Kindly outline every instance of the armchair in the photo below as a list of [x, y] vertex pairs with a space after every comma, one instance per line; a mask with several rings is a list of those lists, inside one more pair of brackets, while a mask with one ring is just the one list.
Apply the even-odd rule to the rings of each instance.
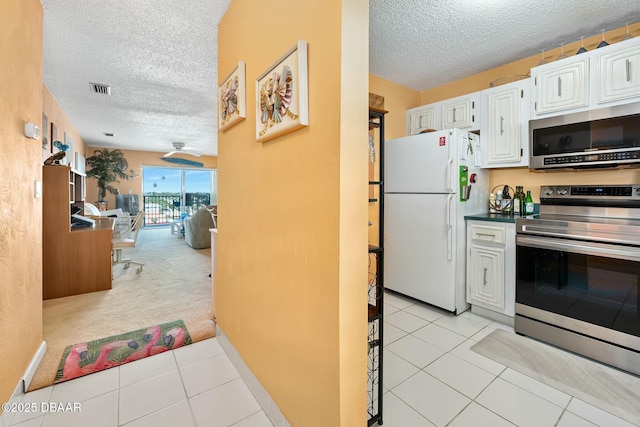
[[208, 209], [203, 207], [196, 212], [193, 216], [189, 217], [184, 220], [184, 232], [185, 242], [191, 247], [195, 249], [211, 248], [211, 236], [209, 229], [214, 228], [214, 222], [212, 214]]

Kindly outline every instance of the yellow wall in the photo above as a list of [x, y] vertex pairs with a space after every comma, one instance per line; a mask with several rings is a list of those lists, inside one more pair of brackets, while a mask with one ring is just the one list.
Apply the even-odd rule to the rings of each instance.
[[[490, 175], [490, 188], [503, 184], [507, 184], [514, 188], [518, 185], [523, 185], [525, 189], [530, 189], [535, 202], [539, 202], [539, 191], [541, 185], [559, 184], [565, 185], [580, 184], [617, 184], [640, 183], [640, 172], [636, 170], [593, 171], [537, 172], [531, 171], [527, 168], [508, 168], [504, 169], [492, 169]], [[490, 82], [505, 76], [526, 74], [541, 61], [542, 53], [517, 61], [421, 93], [420, 105], [422, 105], [489, 88]], [[611, 44], [617, 42], [626, 32], [626, 26], [605, 33], [605, 39]], [[589, 50], [593, 50], [602, 39], [602, 34], [584, 40], [584, 46]], [[564, 46], [564, 52], [569, 56], [574, 55], [581, 45], [581, 40]], [[545, 52], [545, 57], [549, 63], [556, 59], [561, 53], [561, 47]], [[628, 26], [632, 36], [640, 36], [640, 22]]]
[[[129, 150], [121, 150], [129, 166], [128, 172], [133, 169], [135, 178], [121, 181], [111, 184], [113, 187], [118, 188], [121, 194], [126, 194], [131, 190], [133, 194], [138, 194], [142, 204], [142, 178], [141, 176], [142, 166], [181, 167], [178, 165], [172, 164], [161, 160], [164, 153], [160, 152], [156, 152]], [[217, 157], [213, 156], [202, 156], [197, 158], [190, 156], [172, 156], [175, 158], [182, 158], [196, 161], [202, 163], [204, 168], [209, 168], [213, 169], [217, 168]], [[98, 193], [97, 180], [93, 178], [87, 179], [87, 188], [86, 201], [94, 204], [98, 199]], [[108, 209], [115, 209], [115, 196], [107, 192]], [[93, 155], [94, 151], [102, 148], [92, 147], [87, 147], [86, 152], [86, 157]]]
[[41, 125], [42, 103], [42, 28], [43, 9], [39, 0], [0, 0], [0, 35], [2, 58], [0, 69], [0, 178], [0, 269], [0, 402], [7, 402], [42, 340], [42, 264], [40, 256], [33, 256], [42, 252], [42, 200], [34, 198], [34, 181], [42, 179], [42, 155], [41, 142], [24, 137], [23, 128], [25, 120]]
[[[542, 58], [542, 51], [540, 53], [493, 69], [428, 90], [421, 92], [420, 103], [412, 107], [431, 103], [489, 88], [491, 82], [504, 77], [528, 74], [531, 68], [536, 66]], [[605, 33], [605, 39], [611, 44], [617, 42], [626, 32], [626, 26]], [[602, 39], [602, 34], [584, 39], [584, 47], [590, 51], [596, 48]], [[559, 47], [545, 51], [544, 55], [547, 62], [554, 62], [563, 50]], [[568, 56], [574, 55], [581, 45], [581, 40], [564, 45], [564, 53]], [[640, 36], [640, 22], [629, 25], [630, 34], [634, 36]]]
[[[86, 145], [77, 130], [73, 124], [44, 83], [42, 83], [42, 107], [43, 111], [47, 116], [49, 124], [46, 132], [49, 139], [51, 134], [51, 123], [55, 124], [57, 128], [57, 140], [64, 142], [65, 131], [73, 142], [73, 147], [74, 153], [77, 152], [84, 154], [86, 149]], [[69, 164], [75, 161], [75, 155], [70, 155], [66, 159]], [[51, 155], [49, 152], [45, 158]], [[53, 141], [49, 141], [50, 146]]]
[[[233, 0], [219, 27], [219, 76], [226, 76], [240, 60], [246, 62], [247, 118], [219, 135], [219, 215], [225, 225], [218, 230], [218, 252], [214, 310], [218, 323], [293, 426], [360, 426], [366, 424], [367, 251], [367, 119], [368, 3], [363, 0], [331, 0], [324, 2], [290, 2], [284, 7], [269, 7], [259, 0]], [[309, 126], [265, 143], [255, 142], [255, 80], [300, 39], [308, 41]]]
[[385, 100], [384, 109], [388, 111], [385, 117], [385, 139], [391, 139], [401, 137], [406, 135], [406, 110], [421, 105], [420, 92], [407, 88], [376, 76], [369, 74], [369, 91], [378, 95], [383, 96]]

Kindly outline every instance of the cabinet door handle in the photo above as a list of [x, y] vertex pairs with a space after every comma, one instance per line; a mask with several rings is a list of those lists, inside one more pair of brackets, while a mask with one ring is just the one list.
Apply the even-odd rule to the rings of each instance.
[[419, 115], [419, 129], [422, 129], [422, 119], [423, 119], [422, 115]]
[[454, 106], [453, 111], [453, 121], [455, 124], [456, 120], [456, 109]]
[[484, 270], [483, 281], [483, 286], [486, 286], [487, 284], [487, 269], [485, 266]]
[[630, 82], [630, 68], [631, 64], [629, 60], [630, 59], [626, 59], [626, 81], [629, 82]]
[[504, 131], [503, 127], [504, 117], [502, 116], [500, 116], [500, 135], [502, 135]]
[[491, 240], [495, 239], [495, 235], [494, 234], [486, 233], [476, 233], [477, 236], [486, 236], [491, 238]]
[[563, 96], [561, 94], [561, 77], [558, 77], [557, 83], [558, 89], [558, 97], [559, 97]]

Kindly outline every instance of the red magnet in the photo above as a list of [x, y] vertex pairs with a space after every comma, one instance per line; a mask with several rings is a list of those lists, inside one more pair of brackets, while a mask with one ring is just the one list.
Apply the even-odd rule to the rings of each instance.
[[469, 178], [469, 182], [472, 183], [476, 183], [477, 179], [477, 175], [476, 173], [472, 173]]

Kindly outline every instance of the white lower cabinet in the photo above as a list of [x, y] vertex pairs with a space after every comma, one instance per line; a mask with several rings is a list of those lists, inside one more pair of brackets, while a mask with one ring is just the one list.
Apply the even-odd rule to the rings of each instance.
[[478, 306], [510, 317], [514, 317], [515, 295], [515, 223], [510, 223], [470, 220], [467, 224], [467, 247], [468, 251], [467, 266], [467, 302], [474, 306]]

